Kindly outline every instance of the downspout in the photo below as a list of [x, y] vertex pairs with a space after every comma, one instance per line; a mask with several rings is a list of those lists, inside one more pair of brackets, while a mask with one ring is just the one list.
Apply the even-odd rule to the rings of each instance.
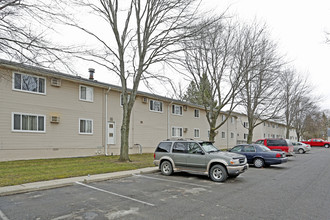
[[171, 101], [168, 107], [167, 116], [167, 139], [170, 139], [171, 134], [170, 125], [170, 116], [171, 106], [173, 103], [173, 101]]
[[111, 89], [111, 88], [110, 86], [105, 94], [105, 145], [104, 147], [105, 151], [105, 155], [108, 156], [108, 126], [107, 122], [108, 114], [107, 115], [108, 111], [108, 94]]

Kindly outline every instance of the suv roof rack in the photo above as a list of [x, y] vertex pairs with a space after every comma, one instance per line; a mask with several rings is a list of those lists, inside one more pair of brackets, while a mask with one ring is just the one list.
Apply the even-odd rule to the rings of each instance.
[[184, 138], [186, 139], [182, 138], [171, 138], [164, 140], [167, 141], [199, 141], [192, 138]]

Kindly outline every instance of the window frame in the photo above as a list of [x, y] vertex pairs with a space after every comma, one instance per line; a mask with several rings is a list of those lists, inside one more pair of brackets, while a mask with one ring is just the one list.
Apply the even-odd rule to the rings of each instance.
[[[79, 134], [86, 135], [92, 135], [94, 134], [94, 130], [93, 128], [94, 126], [93, 119], [81, 118], [79, 118], [78, 125], [79, 127], [78, 128]], [[82, 133], [80, 129], [81, 127], [81, 122], [82, 120], [87, 121], [91, 121], [91, 133], [83, 132]]]
[[[200, 138], [200, 129], [198, 128], [194, 128], [194, 138]], [[196, 136], [196, 132], [198, 132], [198, 136]]]
[[[11, 121], [12, 125], [12, 132], [16, 132], [31, 133], [46, 133], [46, 116], [41, 114], [21, 113], [23, 112], [12, 112], [12, 123]], [[22, 124], [23, 122], [22, 117], [23, 115], [28, 116], [33, 116], [37, 117], [37, 130], [23, 130], [22, 127], [23, 127]], [[15, 118], [14, 116], [16, 115], [20, 115], [20, 129], [14, 129], [15, 124], [14, 120]], [[43, 130], [39, 130], [39, 117], [43, 117]]]
[[[46, 88], [47, 82], [46, 77], [42, 77], [37, 75], [29, 74], [18, 72], [12, 72], [12, 90], [22, 92], [33, 94], [46, 95]], [[16, 80], [15, 74], [20, 74], [21, 76], [21, 81], [22, 81], [22, 77], [23, 75], [31, 77], [36, 77], [37, 79], [37, 90], [39, 90], [39, 79], [43, 79], [44, 81], [44, 91], [43, 93], [38, 91], [36, 92], [27, 90], [23, 90], [22, 87], [22, 82], [20, 88], [20, 89], [15, 88], [15, 78]]]
[[[171, 137], [177, 137], [175, 138], [183, 137], [183, 127], [179, 127], [173, 126], [171, 128]], [[178, 133], [182, 134], [180, 135], [182, 136], [173, 135], [173, 129], [178, 129], [182, 131]], [[177, 133], [176, 131], [175, 133]]]
[[[83, 85], [79, 85], [79, 99], [80, 101], [89, 102], [94, 102], [94, 88], [89, 86]], [[81, 90], [82, 92], [81, 88], [84, 87], [86, 88], [86, 99], [82, 99], [81, 96]], [[91, 100], [88, 100], [87, 97], [87, 91], [88, 87], [90, 89], [92, 89], [92, 95]]]
[[224, 139], [226, 138], [226, 132], [222, 131], [224, 132], [221, 132], [221, 138]]
[[[172, 105], [171, 109], [172, 107], [171, 113], [172, 111], [172, 115], [182, 116], [183, 114], [183, 106], [182, 105], [172, 104]], [[175, 111], [176, 107], [179, 107], [180, 109], [180, 114], [176, 114]]]
[[[194, 118], [200, 118], [200, 110], [198, 109], [194, 109]], [[196, 116], [196, 114], [198, 111], [198, 116]]]
[[[162, 113], [163, 113], [163, 102], [158, 100], [150, 99], [149, 102], [149, 111], [153, 112]], [[153, 102], [153, 107], [155, 102], [159, 102], [161, 107], [161, 111], [156, 111], [158, 110], [151, 109], [151, 102]]]

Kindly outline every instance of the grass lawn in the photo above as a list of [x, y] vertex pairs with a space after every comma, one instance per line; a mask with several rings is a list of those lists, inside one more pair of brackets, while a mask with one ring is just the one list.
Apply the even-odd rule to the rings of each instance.
[[132, 162], [118, 162], [119, 156], [98, 156], [74, 158], [52, 159], [25, 160], [0, 162], [0, 187], [5, 186], [15, 185], [33, 182], [64, 178], [88, 175], [89, 174], [97, 174], [120, 171], [129, 170], [153, 166], [153, 154], [138, 154], [129, 156]]

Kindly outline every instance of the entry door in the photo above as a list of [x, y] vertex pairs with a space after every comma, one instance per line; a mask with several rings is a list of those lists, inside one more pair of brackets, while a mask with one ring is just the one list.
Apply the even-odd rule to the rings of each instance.
[[116, 142], [116, 138], [115, 140], [116, 134], [115, 123], [113, 122], [108, 122], [108, 144], [115, 144]]

